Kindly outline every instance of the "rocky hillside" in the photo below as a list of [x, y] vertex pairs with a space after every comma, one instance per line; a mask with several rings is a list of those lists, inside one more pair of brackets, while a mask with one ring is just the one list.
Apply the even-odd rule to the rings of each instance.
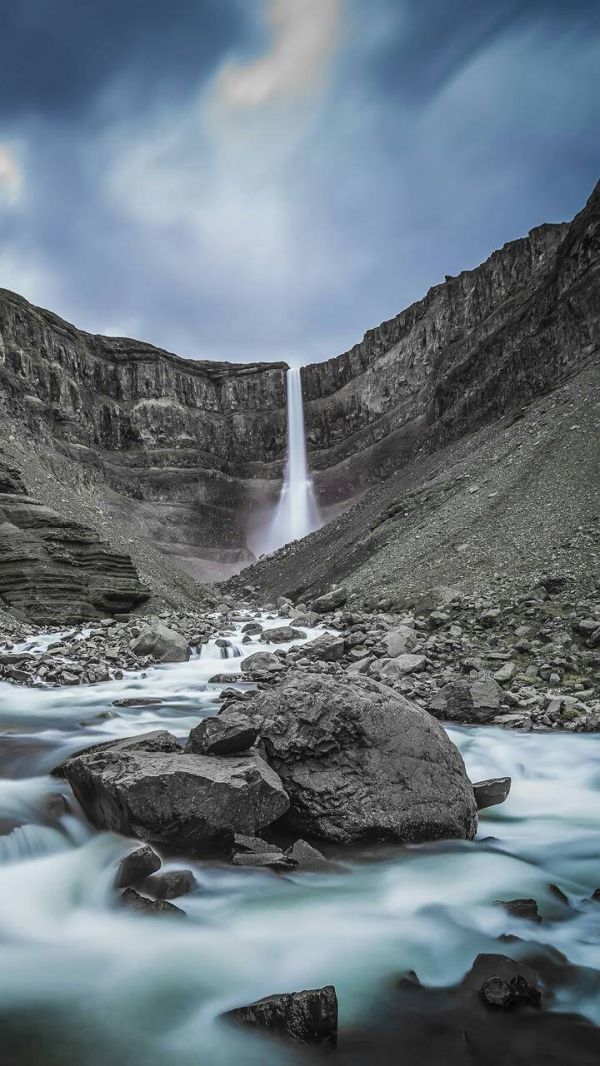
[[339, 357], [303, 370], [303, 386], [310, 459], [321, 500], [350, 500], [379, 478], [388, 476], [422, 449], [430, 450], [461, 436], [540, 396], [592, 360], [600, 345], [600, 183], [579, 215], [569, 224], [545, 225], [532, 230], [526, 238], [509, 243], [474, 270], [464, 272], [431, 289], [424, 299], [366, 334], [362, 342]]

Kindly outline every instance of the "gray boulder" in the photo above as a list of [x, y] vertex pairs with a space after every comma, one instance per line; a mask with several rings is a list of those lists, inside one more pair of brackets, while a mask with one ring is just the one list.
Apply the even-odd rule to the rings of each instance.
[[252, 834], [276, 820], [288, 810], [289, 800], [275, 771], [257, 754], [229, 758], [136, 751], [100, 751], [71, 759], [65, 766], [65, 775], [90, 821], [98, 828], [166, 845], [174, 851], [196, 854], [222, 847], [231, 841], [235, 832]]
[[280, 658], [272, 652], [256, 652], [242, 661], [241, 666], [242, 672], [248, 674], [276, 673], [284, 670], [285, 668]]
[[425, 655], [405, 653], [399, 655], [380, 666], [375, 667], [384, 678], [394, 679], [398, 679], [412, 673], [420, 672], [426, 669], [429, 661]]
[[274, 628], [262, 630], [261, 640], [267, 643], [287, 643], [295, 640], [304, 638], [303, 632], [290, 626], [282, 626]]
[[381, 640], [386, 650], [387, 657], [392, 658], [411, 652], [420, 640], [415, 630], [405, 625], [401, 625], [396, 628], [387, 632]]
[[156, 620], [146, 626], [137, 638], [132, 641], [130, 646], [135, 655], [140, 657], [150, 656], [157, 662], [181, 662], [188, 661], [191, 653], [187, 640], [174, 630], [170, 629], [160, 621]]
[[347, 594], [346, 589], [342, 587], [338, 587], [318, 597], [312, 602], [311, 607], [312, 611], [320, 614], [333, 611], [343, 606], [347, 600]]
[[345, 653], [346, 644], [344, 637], [328, 634], [324, 634], [319, 637], [311, 641], [306, 645], [302, 649], [304, 653], [311, 658], [329, 662], [338, 661], [342, 659]]
[[473, 837], [478, 823], [473, 788], [467, 777], [461, 755], [442, 728], [426, 711], [369, 678], [348, 675], [342, 680], [298, 670], [272, 690], [261, 693], [245, 706], [258, 722], [260, 736], [269, 762], [281, 777], [292, 804], [284, 824], [305, 835], [342, 842], [370, 839], [410, 841]]
[[428, 704], [428, 709], [434, 716], [443, 720], [476, 723], [488, 722], [498, 714], [504, 691], [490, 675], [478, 680], [459, 680], [450, 682], [442, 688]]

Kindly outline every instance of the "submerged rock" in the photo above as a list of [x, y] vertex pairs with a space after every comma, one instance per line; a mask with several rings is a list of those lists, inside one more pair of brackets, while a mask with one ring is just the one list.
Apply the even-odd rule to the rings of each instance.
[[288, 810], [289, 799], [276, 772], [257, 754], [224, 759], [206, 756], [109, 749], [70, 759], [65, 766], [65, 775], [90, 821], [99, 828], [167, 845], [174, 850], [194, 854], [220, 847], [231, 841], [235, 832], [253, 833], [274, 821]]
[[145, 879], [141, 889], [155, 900], [169, 900], [194, 891], [197, 886], [197, 881], [192, 871], [188, 869], [166, 871], [159, 874], [154, 874]]
[[338, 1010], [337, 998], [334, 986], [325, 986], [325, 988], [301, 991], [294, 993], [269, 996], [249, 1005], [229, 1011], [223, 1016], [238, 1024], [269, 1031], [273, 1034], [303, 1045], [334, 1046], [337, 1042]]
[[165, 900], [152, 900], [142, 895], [133, 888], [127, 888], [121, 894], [120, 899], [121, 903], [130, 909], [146, 914], [163, 915], [175, 917], [186, 917], [186, 912], [175, 905], [170, 903]]
[[467, 990], [478, 989], [481, 997], [488, 1006], [506, 1009], [517, 1006], [526, 1006], [540, 1007], [542, 996], [537, 975], [531, 967], [501, 954], [479, 954], [475, 960], [471, 969], [463, 981], [462, 987]]
[[342, 842], [373, 839], [382, 840], [416, 841], [451, 838], [472, 839], [477, 829], [477, 814], [473, 791], [460, 754], [441, 726], [424, 710], [385, 687], [365, 677], [339, 678], [298, 671], [273, 689], [260, 694], [247, 704], [248, 711], [258, 722], [260, 735], [268, 760], [280, 776], [292, 802], [285, 820], [287, 826], [306, 835]]

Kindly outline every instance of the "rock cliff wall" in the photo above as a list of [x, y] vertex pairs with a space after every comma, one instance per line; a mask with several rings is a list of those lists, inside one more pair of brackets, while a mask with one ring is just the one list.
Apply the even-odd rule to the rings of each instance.
[[379, 478], [391, 474], [420, 449], [434, 447], [463, 435], [542, 393], [582, 366], [600, 344], [600, 184], [581, 213], [570, 223], [537, 227], [526, 238], [508, 243], [477, 268], [460, 274], [431, 289], [424, 299], [366, 334], [362, 342], [340, 357], [303, 369], [303, 384], [309, 450], [320, 500], [349, 499]]
[[246, 558], [246, 527], [262, 501], [275, 497], [285, 453], [285, 363], [238, 365], [182, 359], [141, 342], [89, 335], [6, 290], [0, 290], [0, 402], [5, 412], [38, 441], [85, 466], [89, 476], [137, 504], [126, 508], [133, 532], [188, 562], [193, 571], [195, 557], [230, 556], [237, 562]]

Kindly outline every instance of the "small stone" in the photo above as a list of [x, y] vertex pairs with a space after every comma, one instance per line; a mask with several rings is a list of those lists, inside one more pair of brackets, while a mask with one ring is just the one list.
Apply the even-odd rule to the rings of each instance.
[[503, 777], [505, 778], [491, 779], [478, 782], [473, 784], [473, 789], [478, 810], [482, 810], [502, 803], [507, 799], [511, 786], [511, 777]]
[[137, 849], [122, 859], [119, 865], [115, 881], [115, 888], [121, 888], [137, 885], [161, 868], [161, 859], [149, 845]]

